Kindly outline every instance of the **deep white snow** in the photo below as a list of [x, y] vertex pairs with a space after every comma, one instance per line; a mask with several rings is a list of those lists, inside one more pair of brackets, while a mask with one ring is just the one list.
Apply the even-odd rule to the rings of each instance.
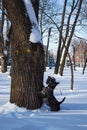
[[74, 74], [75, 78], [74, 83], [74, 90], [72, 91], [70, 91], [70, 68], [65, 68], [64, 72], [64, 76], [54, 75], [53, 73], [53, 69], [47, 69], [47, 72], [45, 72], [44, 77], [44, 85], [48, 75], [53, 76], [55, 77], [57, 81], [60, 81], [60, 84], [56, 87], [55, 92], [54, 92], [57, 99], [60, 100], [65, 96], [66, 96], [66, 100], [65, 101], [61, 106], [61, 110], [58, 112], [50, 112], [49, 107], [48, 108], [45, 104], [41, 109], [35, 110], [27, 110], [24, 108], [20, 108], [18, 107], [14, 104], [9, 103], [10, 87], [10, 82], [9, 69], [7, 73], [3, 74], [0, 71], [0, 130], [87, 130], [87, 68], [84, 75], [82, 75], [82, 68], [77, 68]]
[[31, 1], [32, 0], [23, 0], [27, 11], [29, 17], [32, 25], [31, 33], [29, 38], [29, 42], [30, 41], [33, 43], [42, 43], [42, 40], [40, 31], [37, 20], [35, 14]]

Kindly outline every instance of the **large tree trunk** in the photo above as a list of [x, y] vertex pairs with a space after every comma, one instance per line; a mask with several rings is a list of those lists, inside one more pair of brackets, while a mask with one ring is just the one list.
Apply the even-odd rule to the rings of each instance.
[[3, 44], [4, 44], [2, 39], [0, 37], [0, 51], [1, 63], [1, 72], [4, 73], [7, 71], [7, 56], [4, 54], [3, 49]]
[[43, 86], [43, 82], [44, 64], [44, 54], [43, 47], [41, 43], [32, 43], [29, 41], [29, 37], [32, 25], [29, 18], [26, 14], [26, 12], [24, 4], [22, 0], [14, 0], [16, 1], [8, 0], [3, 0], [4, 2], [5, 8], [7, 9], [9, 18], [12, 24], [12, 28], [11, 45], [11, 55], [12, 59], [11, 66], [12, 64], [11, 75], [11, 87], [10, 102], [13, 103], [17, 104], [18, 106], [27, 108], [28, 109], [36, 109], [41, 107], [43, 102], [42, 101], [42, 97], [41, 99], [38, 95], [38, 92], [41, 91], [41, 90]]
[[3, 56], [1, 58], [1, 72], [4, 73], [7, 71], [7, 56], [3, 54]]
[[37, 20], [38, 20], [39, 8], [39, 1], [41, 0], [31, 0], [32, 3], [34, 8]]
[[2, 10], [1, 11], [1, 15], [0, 28], [0, 50], [1, 64], [1, 72], [5, 73], [7, 70], [7, 57], [4, 53], [4, 45], [3, 34], [4, 20], [4, 11], [3, 2], [1, 0], [0, 2]]

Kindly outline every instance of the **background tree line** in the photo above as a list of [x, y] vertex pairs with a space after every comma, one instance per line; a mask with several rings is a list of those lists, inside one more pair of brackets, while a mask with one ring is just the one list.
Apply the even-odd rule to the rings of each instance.
[[[68, 51], [70, 46], [72, 38], [74, 34], [75, 28], [79, 26], [81, 26], [79, 18], [79, 13], [80, 15], [81, 9], [82, 1], [78, 0], [74, 0], [68, 1], [69, 0], [64, 0], [64, 4], [61, 5], [59, 9], [58, 7], [56, 10], [56, 6], [58, 3], [59, 2], [55, 1], [56, 4], [54, 4], [50, 2], [48, 1], [50, 0], [46, 1], [42, 1], [41, 3], [41, 7], [40, 7], [42, 12], [40, 12], [41, 14], [40, 16], [43, 16], [44, 14], [43, 20], [42, 17], [40, 17], [40, 23], [41, 23], [44, 23], [40, 24], [41, 29], [41, 30], [43, 29], [42, 33], [44, 36], [44, 29], [46, 37], [48, 33], [48, 38], [46, 38], [51, 40], [50, 41], [50, 45], [53, 42], [58, 44], [57, 49], [58, 47], [57, 52], [57, 56], [56, 61], [55, 68], [54, 72], [55, 74], [60, 73], [60, 75], [63, 75], [63, 71], [65, 63], [66, 55], [67, 57], [67, 52]], [[47, 49], [49, 45], [49, 44], [48, 40], [47, 41]], [[49, 28], [51, 32], [51, 35], [49, 35]], [[56, 38], [51, 37], [54, 36], [54, 34]], [[45, 29], [46, 25], [48, 28]], [[50, 9], [52, 10], [52, 13], [49, 12], [51, 12]], [[50, 4], [50, 5], [48, 4], [49, 2]], [[44, 24], [45, 21], [45, 27]], [[66, 49], [65, 49], [65, 45], [66, 47]], [[42, 25], [43, 25], [42, 27], [41, 25]], [[67, 49], [68, 50], [66, 51], [66, 50]], [[44, 18], [45, 17], [47, 18]]]

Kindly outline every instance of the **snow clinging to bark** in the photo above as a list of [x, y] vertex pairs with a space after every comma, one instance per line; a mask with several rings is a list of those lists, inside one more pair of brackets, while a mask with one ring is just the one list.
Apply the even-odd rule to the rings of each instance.
[[32, 25], [31, 33], [29, 38], [29, 42], [30, 41], [34, 43], [42, 43], [41, 33], [40, 32], [37, 20], [34, 9], [32, 5], [31, 0], [23, 0], [27, 11], [29, 17]]

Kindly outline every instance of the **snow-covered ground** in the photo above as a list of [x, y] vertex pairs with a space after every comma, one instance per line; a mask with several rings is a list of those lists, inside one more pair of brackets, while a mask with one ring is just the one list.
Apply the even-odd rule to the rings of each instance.
[[60, 84], [56, 87], [55, 91], [55, 95], [58, 100], [60, 100], [65, 96], [66, 96], [66, 100], [65, 101], [61, 106], [61, 110], [58, 112], [50, 112], [48, 107], [44, 105], [43, 106], [41, 109], [35, 110], [25, 110], [27, 109], [17, 107], [15, 104], [11, 104], [9, 103], [10, 89], [10, 79], [9, 72], [2, 74], [0, 71], [0, 130], [87, 130], [87, 68], [84, 75], [82, 75], [82, 68], [77, 68], [74, 74], [75, 77], [74, 82], [74, 90], [72, 91], [70, 91], [70, 68], [65, 68], [64, 72], [64, 76], [54, 75], [53, 73], [53, 69], [51, 70], [47, 69], [47, 72], [45, 72], [44, 77], [44, 85], [48, 75], [53, 76], [55, 77], [57, 81], [60, 81]]

